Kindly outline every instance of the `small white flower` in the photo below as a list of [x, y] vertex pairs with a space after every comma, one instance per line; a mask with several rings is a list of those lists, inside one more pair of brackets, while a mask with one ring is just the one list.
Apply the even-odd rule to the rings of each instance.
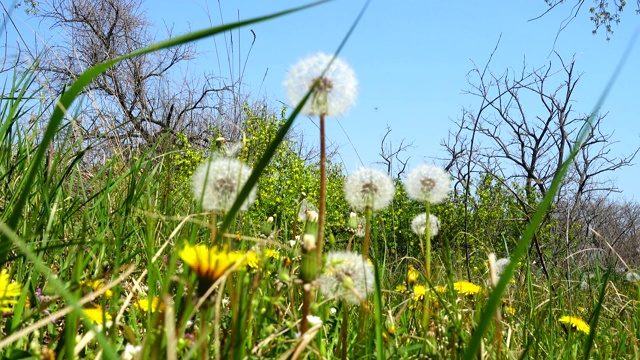
[[322, 321], [320, 317], [312, 315], [307, 315], [307, 320], [309, 324], [313, 326], [318, 325], [322, 325], [323, 322]]
[[322, 294], [327, 298], [332, 298], [334, 297], [343, 299], [349, 304], [354, 305], [366, 300], [367, 296], [374, 291], [374, 269], [371, 263], [362, 259], [361, 255], [353, 252], [337, 251], [328, 253], [325, 265], [322, 273], [318, 280], [319, 287]]
[[[294, 247], [296, 245], [297, 241], [295, 240], [289, 240], [289, 243], [291, 247]], [[297, 235], [296, 237], [298, 237]]]
[[[419, 236], [423, 236], [426, 231], [426, 213], [422, 213], [414, 217], [412, 221], [411, 226], [413, 232]], [[439, 220], [434, 214], [429, 214], [429, 218], [430, 236], [435, 237], [438, 233], [441, 225]]]
[[301, 111], [308, 115], [321, 115], [334, 116], [339, 115], [349, 108], [354, 102], [357, 92], [357, 82], [354, 71], [343, 59], [336, 58], [322, 77], [322, 73], [329, 64], [333, 56], [322, 53], [316, 54], [300, 61], [291, 68], [285, 83], [288, 96], [292, 106], [297, 106], [317, 80], [318, 83], [313, 93]]
[[349, 175], [345, 181], [344, 188], [345, 197], [348, 203], [355, 209], [359, 211], [365, 211], [368, 207], [374, 211], [383, 209], [387, 207], [393, 199], [395, 188], [392, 179], [385, 173], [375, 169], [365, 168], [361, 168]]
[[413, 169], [407, 176], [406, 187], [407, 195], [411, 198], [418, 201], [427, 201], [433, 204], [437, 204], [443, 202], [448, 196], [451, 186], [451, 180], [449, 174], [443, 169], [439, 167], [431, 165], [423, 164]]
[[[209, 160], [199, 166], [195, 171], [192, 178], [192, 188], [194, 197], [198, 202], [202, 201], [202, 209], [210, 211], [228, 211], [237, 197], [240, 191], [247, 181], [251, 173], [251, 168], [239, 160], [232, 158], [221, 157]], [[245, 211], [255, 200], [258, 188], [254, 187], [241, 206], [241, 210]]]
[[137, 354], [142, 350], [141, 346], [134, 346], [129, 343], [125, 346], [125, 348], [122, 354], [122, 359], [125, 360], [130, 360], [134, 359]]
[[640, 276], [638, 273], [634, 272], [628, 272], [625, 276], [625, 277], [627, 281], [632, 283], [636, 283], [640, 282]]

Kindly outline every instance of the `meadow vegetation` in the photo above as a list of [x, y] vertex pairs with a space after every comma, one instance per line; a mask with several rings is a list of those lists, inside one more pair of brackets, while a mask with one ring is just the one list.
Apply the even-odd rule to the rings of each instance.
[[[620, 220], [637, 210], [637, 205], [597, 202], [598, 196], [572, 198], [570, 183], [573, 165], [593, 132], [600, 104], [576, 125], [563, 159], [545, 180], [545, 187], [484, 168], [464, 173], [472, 164], [453, 157], [449, 166], [423, 164], [395, 173], [365, 168], [346, 174], [324, 144], [323, 122], [347, 109], [357, 92], [356, 70], [337, 56], [348, 36], [334, 55], [318, 54], [293, 66], [287, 84], [294, 108], [273, 109], [268, 103], [247, 99], [234, 104], [233, 127], [199, 121], [197, 130], [157, 125], [144, 140], [130, 135], [141, 125], [124, 117], [114, 131], [85, 131], [87, 115], [101, 117], [102, 101], [85, 101], [101, 90], [90, 86], [129, 60], [211, 36], [251, 23], [276, 18], [279, 14], [196, 32], [99, 60], [53, 95], [42, 83], [37, 61], [3, 69], [7, 79], [0, 102], [0, 352], [3, 359], [43, 358], [174, 359], [288, 359], [549, 358], [640, 358], [640, 276], [633, 271], [639, 264], [637, 225]], [[319, 119], [322, 140], [318, 152], [304, 152], [303, 138], [291, 133], [292, 124], [304, 114]], [[606, 207], [627, 214], [611, 219], [601, 216], [565, 217], [568, 208], [594, 213]], [[455, 153], [460, 144], [449, 143], [448, 149]], [[597, 222], [603, 231], [588, 228]]]

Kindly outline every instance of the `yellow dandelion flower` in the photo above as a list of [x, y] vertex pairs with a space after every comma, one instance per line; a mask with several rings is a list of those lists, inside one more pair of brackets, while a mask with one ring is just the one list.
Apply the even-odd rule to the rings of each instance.
[[240, 267], [248, 264], [257, 267], [258, 259], [257, 255], [252, 252], [247, 253], [235, 251], [219, 250], [215, 247], [210, 249], [205, 245], [199, 245], [193, 246], [186, 244], [179, 254], [180, 258], [197, 274], [199, 281], [199, 285], [198, 289], [201, 295], [205, 293], [213, 283], [217, 280], [228, 270], [236, 264]]
[[278, 251], [278, 250], [266, 248], [264, 252], [266, 257], [278, 260], [280, 259], [280, 254]]
[[480, 292], [481, 291], [481, 287], [472, 283], [465, 281], [460, 281], [453, 284], [454, 288], [455, 291], [461, 294], [466, 295], [474, 295]]
[[400, 284], [396, 286], [395, 291], [403, 293], [407, 291], [407, 286], [404, 284]]
[[3, 269], [0, 273], [0, 312], [7, 312], [11, 311], [10, 305], [11, 306], [17, 303], [17, 300], [13, 298], [20, 296], [22, 291], [22, 284], [15, 282], [10, 282], [9, 275], [6, 269]]
[[438, 293], [442, 294], [446, 292], [446, 287], [444, 286], [438, 285], [440, 286], [435, 286], [435, 291]]
[[252, 251], [246, 253], [247, 256], [246, 261], [247, 265], [251, 268], [256, 269], [259, 267], [260, 259], [256, 253]]
[[[92, 290], [92, 291], [96, 291], [100, 289], [105, 286], [104, 282], [100, 280], [85, 280], [80, 282], [80, 286], [84, 288], [88, 288]], [[107, 291], [103, 294], [109, 299], [113, 296], [113, 292], [110, 290], [105, 290]]]
[[571, 329], [577, 330], [582, 332], [586, 334], [589, 334], [590, 330], [590, 328], [588, 324], [583, 320], [579, 317], [573, 316], [563, 316], [557, 321], [561, 323], [561, 324], [565, 324], [570, 326]]
[[414, 301], [420, 301], [423, 297], [426, 292], [426, 287], [422, 285], [415, 285], [413, 289], [414, 297]]
[[504, 309], [505, 313], [509, 315], [514, 315], [515, 313], [515, 308], [507, 306], [505, 306]]
[[410, 285], [415, 284], [417, 281], [419, 277], [420, 273], [415, 269], [413, 265], [410, 264], [408, 267], [407, 276], [407, 283]]
[[159, 310], [162, 311], [164, 310], [165, 306], [158, 297], [152, 297], [151, 301], [147, 298], [140, 298], [134, 303], [134, 307], [144, 312], [148, 312], [151, 308], [151, 312], [155, 312]]
[[82, 310], [85, 316], [91, 321], [96, 324], [103, 324], [105, 319], [107, 322], [111, 321], [112, 317], [109, 313], [105, 313], [103, 309], [99, 307], [94, 307], [92, 308], [85, 308]]

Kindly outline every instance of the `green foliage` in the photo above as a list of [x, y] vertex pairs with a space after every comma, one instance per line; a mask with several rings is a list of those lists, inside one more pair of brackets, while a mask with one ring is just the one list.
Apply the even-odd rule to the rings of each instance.
[[[258, 185], [259, 190], [256, 205], [249, 211], [249, 215], [258, 223], [265, 221], [268, 217], [273, 216], [280, 228], [293, 229], [293, 225], [298, 214], [298, 201], [304, 192], [308, 201], [318, 205], [319, 173], [318, 163], [309, 163], [295, 150], [300, 146], [294, 138], [287, 138], [281, 142], [271, 161], [265, 170]], [[243, 125], [243, 132], [247, 134], [244, 154], [249, 165], [253, 165], [262, 155], [278, 130], [286, 120], [285, 115], [286, 109], [282, 109], [281, 114], [269, 113], [265, 108], [255, 111], [245, 105], [245, 121]], [[327, 212], [327, 224], [329, 231], [341, 231], [345, 229], [348, 215], [348, 205], [344, 199], [342, 189], [342, 184], [344, 177], [341, 166], [329, 163], [327, 167], [327, 202], [331, 205]]]

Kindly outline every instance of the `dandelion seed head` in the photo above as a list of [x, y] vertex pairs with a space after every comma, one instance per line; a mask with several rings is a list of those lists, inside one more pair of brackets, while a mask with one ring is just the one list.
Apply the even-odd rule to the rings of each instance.
[[628, 282], [632, 283], [636, 283], [640, 282], [640, 276], [638, 273], [629, 271], [625, 276], [625, 278]]
[[327, 254], [326, 262], [321, 275], [318, 280], [321, 293], [327, 298], [331, 298], [336, 297], [344, 300], [349, 304], [354, 305], [366, 300], [367, 296], [374, 290], [374, 269], [372, 264], [363, 260], [361, 255], [353, 252], [338, 251]]
[[344, 186], [344, 191], [346, 200], [352, 207], [358, 211], [365, 211], [368, 207], [374, 211], [381, 210], [387, 207], [393, 199], [395, 188], [392, 179], [385, 173], [375, 169], [365, 168], [361, 168], [349, 175], [345, 181]]
[[[192, 181], [192, 188], [194, 197], [198, 202], [202, 201], [202, 209], [209, 211], [227, 211], [230, 209], [242, 188], [247, 181], [251, 173], [251, 168], [236, 158], [220, 157], [206, 161], [197, 168], [193, 174]], [[244, 211], [255, 201], [258, 188], [254, 187], [241, 206], [241, 210]]]
[[[426, 213], [422, 213], [414, 217], [411, 223], [411, 227], [413, 232], [419, 236], [423, 236], [426, 231]], [[434, 237], [438, 234], [441, 224], [438, 218], [434, 214], [429, 214], [430, 237]]]
[[125, 346], [125, 348], [121, 356], [123, 360], [133, 360], [138, 353], [142, 350], [142, 347], [138, 345], [139, 346], [135, 346], [129, 343]]
[[496, 274], [499, 276], [503, 273], [506, 268], [510, 263], [510, 259], [508, 258], [501, 258], [497, 260], [496, 261]]
[[411, 198], [418, 201], [427, 201], [433, 204], [438, 204], [444, 201], [448, 196], [451, 186], [451, 180], [449, 174], [442, 168], [433, 165], [423, 164], [411, 170], [407, 176], [406, 185], [407, 195]]
[[303, 114], [335, 116], [342, 114], [354, 103], [357, 92], [357, 82], [354, 71], [343, 59], [336, 58], [324, 74], [321, 74], [329, 64], [334, 56], [321, 53], [302, 59], [289, 70], [289, 74], [284, 84], [292, 106], [297, 106], [314, 84], [317, 82], [316, 88], [302, 110]]
[[586, 281], [582, 281], [580, 285], [581, 290], [585, 291], [589, 289], [589, 285]]

